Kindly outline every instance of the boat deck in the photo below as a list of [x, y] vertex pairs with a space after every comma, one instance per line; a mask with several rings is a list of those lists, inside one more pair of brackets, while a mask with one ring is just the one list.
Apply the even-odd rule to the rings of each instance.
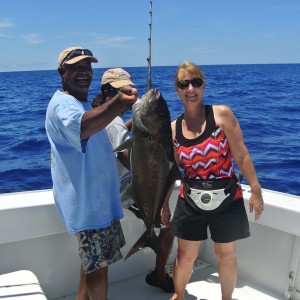
[[[0, 298], [9, 300], [34, 299], [45, 300], [44, 293], [48, 300], [75, 300], [79, 277], [80, 260], [78, 256], [78, 243], [76, 237], [67, 233], [58, 219], [51, 190], [1, 195], [0, 218], [1, 230], [0, 239]], [[259, 222], [254, 222], [254, 216], [249, 211], [249, 186], [243, 186], [245, 205], [250, 222], [251, 238], [239, 241], [237, 250], [239, 277], [233, 297], [234, 300], [241, 300], [300, 299], [300, 201], [300, 197], [267, 190], [263, 190], [266, 211]], [[155, 253], [147, 247], [138, 252], [132, 259], [117, 262], [110, 267], [109, 272], [110, 281], [108, 299], [112, 300], [119, 299], [139, 300], [156, 299], [170, 299], [171, 294], [166, 293], [145, 283], [145, 276], [155, 264]], [[199, 259], [195, 264], [194, 271], [187, 287], [186, 300], [214, 300], [221, 299], [220, 288], [216, 266], [216, 258], [214, 254], [214, 243], [210, 238], [200, 244]], [[145, 227], [142, 221], [136, 218], [133, 213], [125, 209], [122, 221], [122, 227], [126, 237], [126, 244], [122, 250], [124, 256], [135, 242], [145, 231]], [[36, 276], [31, 283], [22, 271], [19, 278], [14, 278], [8, 283], [1, 277], [22, 270], [28, 270]], [[174, 188], [170, 202], [171, 210], [173, 210], [179, 192]], [[175, 238], [172, 251], [168, 263], [172, 263], [176, 257], [177, 247]], [[172, 268], [169, 264], [168, 271], [172, 274]], [[16, 289], [22, 291], [17, 293]]]
[[[188, 285], [187, 286], [185, 300], [214, 300], [221, 299], [221, 295], [218, 274], [216, 268], [199, 259], [195, 262], [194, 271]], [[146, 274], [135, 276], [109, 284], [109, 290], [108, 299], [111, 300], [123, 299], [136, 300], [168, 300], [172, 294], [165, 293], [160, 289], [150, 286], [145, 283], [145, 278]], [[246, 282], [241, 278], [239, 278], [233, 296], [233, 300], [251, 300], [255, 299], [260, 300], [283, 300], [284, 298], [277, 294], [266, 290], [259, 286]], [[55, 299], [56, 300], [75, 300], [75, 294], [61, 298]], [[172, 266], [168, 265], [168, 271], [172, 276]]]

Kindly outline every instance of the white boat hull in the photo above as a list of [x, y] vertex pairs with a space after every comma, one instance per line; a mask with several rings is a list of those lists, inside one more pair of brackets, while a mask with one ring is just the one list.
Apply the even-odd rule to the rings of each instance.
[[[19, 270], [30, 270], [36, 275], [45, 294], [48, 299], [59, 299], [66, 295], [74, 295], [77, 289], [80, 264], [77, 249], [77, 242], [76, 237], [67, 233], [64, 226], [60, 224], [56, 211], [51, 190], [5, 194], [0, 195], [0, 275]], [[267, 190], [263, 190], [265, 209], [261, 219], [258, 223], [253, 222], [254, 215], [248, 212], [250, 222], [251, 238], [239, 241], [237, 253], [238, 259], [239, 277], [243, 283], [245, 289], [250, 288], [269, 297], [263, 299], [300, 299], [300, 197]], [[125, 261], [120, 261], [112, 265], [109, 272], [109, 280], [111, 286], [147, 273], [154, 266], [155, 258], [153, 251], [147, 247]], [[127, 242], [122, 251], [124, 256], [144, 231], [143, 222], [135, 217], [130, 211], [124, 210], [125, 218], [121, 221]], [[212, 241], [210, 239], [202, 243], [199, 254], [199, 258], [215, 268], [216, 262]], [[189, 293], [194, 293], [197, 298], [205, 299], [203, 288], [214, 287], [213, 283], [196, 281], [189, 284], [187, 289]], [[174, 209], [178, 193], [178, 186], [175, 186], [170, 200], [171, 208]], [[246, 206], [248, 211], [249, 191], [249, 186], [243, 186]], [[171, 265], [176, 255], [176, 241], [169, 261]], [[0, 294], [1, 292], [1, 275], [0, 277]]]

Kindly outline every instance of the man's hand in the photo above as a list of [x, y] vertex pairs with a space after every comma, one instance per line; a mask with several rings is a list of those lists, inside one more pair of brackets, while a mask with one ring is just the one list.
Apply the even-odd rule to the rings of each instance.
[[164, 227], [170, 227], [171, 221], [170, 223], [171, 217], [171, 213], [169, 207], [169, 205], [168, 204], [164, 204], [161, 211], [161, 222]]
[[124, 86], [124, 88], [123, 86], [118, 94], [117, 93], [118, 101], [119, 101], [126, 106], [127, 109], [131, 109], [132, 104], [137, 101], [138, 95], [137, 89], [130, 86]]

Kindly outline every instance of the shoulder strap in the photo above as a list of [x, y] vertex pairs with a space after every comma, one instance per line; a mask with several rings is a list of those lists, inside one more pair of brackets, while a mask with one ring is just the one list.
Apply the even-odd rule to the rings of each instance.
[[207, 130], [212, 129], [210, 128], [215, 128], [215, 121], [214, 117], [213, 106], [211, 105], [206, 105], [205, 108], [206, 122], [206, 126]]
[[175, 130], [175, 140], [182, 140], [183, 137], [182, 132], [182, 126], [183, 114], [176, 119]]

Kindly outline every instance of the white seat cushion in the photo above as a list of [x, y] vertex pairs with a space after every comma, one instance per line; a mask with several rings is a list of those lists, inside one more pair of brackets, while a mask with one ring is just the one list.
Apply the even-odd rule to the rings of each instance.
[[27, 299], [28, 300], [48, 300], [45, 296], [37, 278], [31, 271], [25, 270], [21, 270], [14, 272], [0, 275], [0, 300], [6, 299], [9, 300], [23, 300]]

